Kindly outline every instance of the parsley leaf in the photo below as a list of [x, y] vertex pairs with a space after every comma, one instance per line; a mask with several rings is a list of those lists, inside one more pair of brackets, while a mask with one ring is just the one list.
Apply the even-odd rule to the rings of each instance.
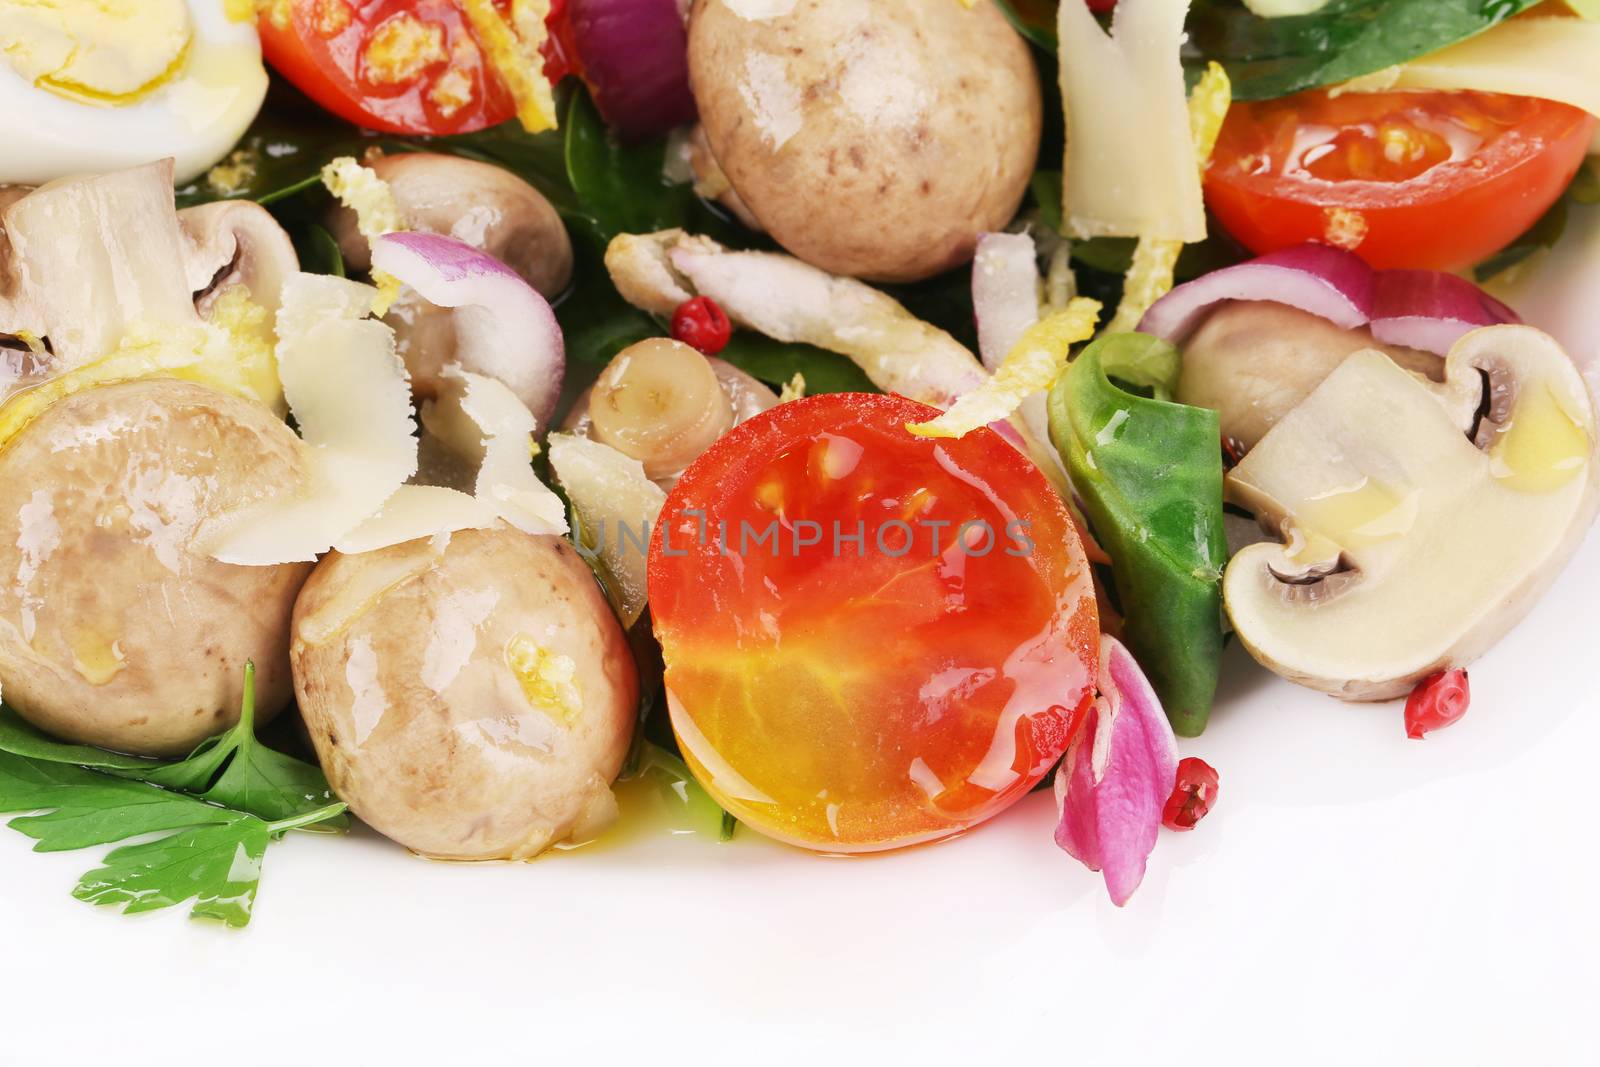
[[190, 915], [241, 927], [249, 921], [267, 842], [275, 835], [342, 815], [343, 803], [272, 822], [139, 781], [118, 778], [101, 771], [0, 751], [0, 812], [38, 812], [13, 819], [8, 825], [36, 841], [35, 851], [72, 850], [165, 831], [178, 832], [113, 850], [102, 861], [102, 865], [80, 877], [73, 896], [90, 903], [121, 906], [125, 912], [147, 911], [195, 901]]
[[[188, 758], [173, 762], [152, 760], [56, 741], [32, 727], [9, 709], [0, 709], [0, 751], [38, 761], [92, 768], [104, 774], [146, 782], [196, 796], [213, 803], [272, 822], [314, 812], [336, 801], [320, 768], [260, 744], [254, 730], [254, 665], [247, 663], [240, 719], [232, 729], [202, 743]], [[317, 830], [335, 831], [348, 828], [348, 819], [343, 815], [317, 823]]]

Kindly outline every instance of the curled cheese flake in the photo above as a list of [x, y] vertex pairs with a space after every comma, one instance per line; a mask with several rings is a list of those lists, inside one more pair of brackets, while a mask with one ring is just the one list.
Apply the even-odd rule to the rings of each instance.
[[[1127, 332], [1135, 330], [1149, 307], [1174, 287], [1176, 265], [1184, 244], [1180, 241], [1140, 237], [1124, 282], [1124, 292], [1116, 314], [1108, 327], [1108, 332]], [[1189, 122], [1198, 168], [1203, 172], [1213, 153], [1217, 139], [1231, 103], [1231, 83], [1223, 68], [1212, 61], [1190, 95], [1188, 103]]]
[[906, 425], [909, 432], [920, 437], [959, 438], [976, 429], [1007, 418], [1032, 394], [1048, 390], [1067, 363], [1072, 345], [1093, 336], [1102, 304], [1091, 299], [1079, 297], [1071, 300], [1066, 307], [1031, 325], [1008, 354], [992, 378], [978, 388], [960, 398], [947, 412], [928, 422]]
[[509, 17], [502, 15], [492, 0], [464, 0], [462, 5], [490, 65], [501, 78], [516, 104], [518, 119], [529, 133], [536, 133], [556, 128], [558, 124], [552, 86], [544, 74], [541, 50], [548, 36], [546, 21], [550, 13], [550, 0], [512, 0]]
[[[392, 190], [371, 168], [363, 166], [353, 158], [347, 156], [334, 159], [323, 168], [320, 175], [322, 183], [337, 200], [356, 214], [358, 231], [370, 243], [379, 237], [404, 228], [404, 219]], [[399, 295], [402, 287], [400, 281], [385, 272], [373, 270], [372, 279], [377, 291], [373, 301], [372, 314], [380, 316], [385, 315]]]

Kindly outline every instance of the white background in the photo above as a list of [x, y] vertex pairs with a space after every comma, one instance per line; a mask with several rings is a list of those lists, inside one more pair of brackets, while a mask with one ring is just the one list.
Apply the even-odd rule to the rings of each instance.
[[664, 838], [626, 847], [551, 856], [528, 866], [426, 863], [368, 833], [337, 840], [296, 835], [269, 850], [254, 923], [242, 933], [188, 921], [178, 910], [129, 918], [72, 901], [67, 890], [98, 853], [32, 855], [23, 836], [0, 830], [0, 1064], [42, 1064], [535, 1063], [1024, 1063], [1029, 1064], [1592, 1063], [1600, 974], [1600, 682], [1600, 532], [1527, 622], [1472, 670], [1473, 708], [1460, 724], [1418, 743], [1404, 739], [1399, 705], [1346, 706], [1279, 682], [1233, 651], [1216, 717], [1204, 738], [1181, 745], [1220, 769], [1221, 802], [1193, 834], [1163, 834], [1144, 885], [1124, 910], [1111, 907], [1098, 880], [1053, 846], [1051, 800], [1043, 793], [961, 840], [869, 860], [820, 859], [742, 834], [732, 845]]

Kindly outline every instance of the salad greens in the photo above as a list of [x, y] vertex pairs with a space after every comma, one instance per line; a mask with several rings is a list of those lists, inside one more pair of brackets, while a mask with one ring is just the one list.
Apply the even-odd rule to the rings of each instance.
[[176, 761], [153, 760], [52, 740], [0, 705], [0, 812], [36, 812], [13, 819], [8, 826], [36, 840], [35, 851], [76, 850], [169, 830], [176, 833], [115, 849], [79, 880], [73, 896], [90, 903], [120, 905], [131, 914], [195, 901], [190, 915], [241, 927], [249, 922], [267, 842], [291, 829], [334, 831], [348, 827], [345, 805], [335, 800], [320, 768], [261, 745], [254, 732], [254, 666], [247, 668], [240, 722], [232, 729], [200, 745], [190, 757]]
[[1336, 84], [1406, 62], [1471, 37], [1533, 6], [1539, 0], [1335, 0], [1312, 14], [1269, 19], [1257, 17], [1235, 0], [1196, 0], [1187, 24], [1194, 53], [1190, 69], [1197, 74], [1209, 60], [1219, 61], [1228, 71], [1235, 100], [1263, 100]]
[[[1085, 514], [1111, 558], [1116, 591], [1125, 615], [1124, 638], [1152, 681], [1177, 734], [1196, 737], [1205, 726], [1218, 680], [1223, 639], [1220, 577], [1227, 558], [1223, 521], [1223, 478], [1218, 413], [1167, 401], [1178, 377], [1179, 355], [1167, 342], [1140, 334], [1112, 334], [1099, 339], [1080, 354], [1053, 388], [1048, 402], [1050, 434], [1082, 498]], [[1118, 386], [1112, 377], [1155, 394], [1147, 399]]]
[[[1263, 100], [1336, 84], [1406, 62], [1471, 37], [1535, 5], [1540, 0], [1335, 0], [1312, 14], [1267, 19], [1256, 15], [1236, 0], [1194, 0], [1187, 23], [1191, 47], [1184, 60], [1192, 82], [1211, 60], [1222, 63], [1228, 72], [1235, 100]], [[1024, 38], [1053, 57], [1059, 44], [1053, 27], [1037, 9], [1045, 5], [1025, 0], [997, 0], [1001, 11]]]

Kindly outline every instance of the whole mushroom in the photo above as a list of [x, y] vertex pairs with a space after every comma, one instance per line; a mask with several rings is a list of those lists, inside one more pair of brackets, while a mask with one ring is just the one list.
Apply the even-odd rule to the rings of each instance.
[[[386, 154], [373, 149], [363, 161], [390, 187], [407, 229], [450, 236], [491, 255], [512, 268], [547, 299], [560, 295], [571, 279], [574, 258], [570, 239], [557, 211], [537, 189], [502, 167], [456, 156], [426, 152]], [[371, 268], [369, 242], [359, 233], [354, 212], [338, 206], [329, 221], [346, 264], [359, 273]]]
[[771, 236], [796, 256], [829, 272], [883, 281], [911, 281], [937, 274], [970, 259], [979, 235], [1010, 223], [1030, 179], [1041, 136], [1041, 93], [1031, 54], [992, 0], [969, 5], [925, 0], [801, 0], [780, 4], [751, 4], [740, 0], [695, 0], [689, 27], [689, 71], [707, 145], [739, 201]]
[[0, 587], [0, 683], [6, 703], [40, 729], [69, 740], [142, 755], [179, 756], [237, 721], [245, 662], [256, 663], [257, 714], [263, 722], [278, 712], [289, 699], [288, 639], [290, 612], [309, 565], [250, 567], [221, 564], [195, 548], [205, 525], [225, 514], [302, 484], [308, 471], [302, 443], [286, 425], [263, 406], [184, 381], [153, 379], [93, 388], [55, 402], [0, 451], [0, 570], [12, 577]]
[[609, 822], [616, 810], [610, 787], [626, 756], [635, 720], [638, 682], [627, 640], [587, 566], [565, 539], [529, 535], [504, 526], [409, 542], [363, 555], [329, 554], [316, 568], [294, 612], [292, 659], [296, 691], [307, 728], [331, 785], [359, 817], [390, 838], [425, 856], [457, 860], [529, 859], [556, 843], [589, 837]]

